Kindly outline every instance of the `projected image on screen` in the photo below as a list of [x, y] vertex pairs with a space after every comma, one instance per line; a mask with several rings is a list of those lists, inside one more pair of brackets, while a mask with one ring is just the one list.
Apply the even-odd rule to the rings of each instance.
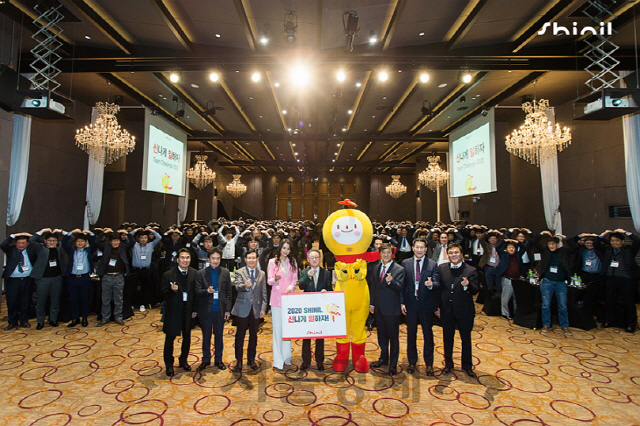
[[146, 160], [146, 186], [146, 190], [168, 194], [179, 195], [183, 195], [184, 178], [185, 172], [184, 144], [180, 141], [152, 125], [148, 126], [148, 140]]
[[494, 145], [494, 138], [492, 128], [493, 114], [487, 117], [481, 117], [475, 122], [451, 135], [450, 142], [450, 161], [451, 196], [455, 197], [492, 192], [497, 190], [496, 185]]

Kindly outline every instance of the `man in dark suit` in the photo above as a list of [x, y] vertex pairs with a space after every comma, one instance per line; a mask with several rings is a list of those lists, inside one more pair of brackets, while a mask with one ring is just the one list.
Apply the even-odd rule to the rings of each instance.
[[258, 258], [257, 251], [250, 250], [245, 253], [245, 260], [246, 266], [235, 272], [235, 286], [238, 292], [237, 298], [233, 307], [232, 313], [237, 319], [237, 328], [235, 340], [235, 355], [237, 362], [233, 372], [242, 372], [244, 339], [248, 328], [249, 330], [249, 340], [247, 352], [247, 358], [250, 368], [255, 371], [258, 367], [255, 361], [259, 320], [265, 316], [267, 305], [266, 276], [265, 272], [257, 269]]
[[[72, 321], [66, 327], [76, 327], [80, 322], [80, 317], [82, 316], [82, 326], [87, 328], [88, 324], [89, 300], [91, 285], [92, 259], [97, 246], [95, 244], [95, 236], [92, 231], [75, 229], [65, 235], [62, 241], [62, 245], [68, 255], [68, 261], [65, 273], [67, 279], [71, 305]], [[75, 240], [71, 243], [72, 236]], [[87, 247], [87, 241], [91, 243]]]
[[37, 232], [29, 241], [36, 247], [38, 254], [38, 259], [33, 268], [33, 277], [36, 281], [36, 300], [37, 330], [44, 328], [44, 322], [46, 315], [47, 300], [50, 300], [49, 325], [53, 327], [59, 327], [58, 319], [63, 281], [63, 273], [66, 268], [66, 256], [58, 238], [58, 234], [62, 232], [60, 229], [51, 230], [49, 227]]
[[413, 241], [413, 248], [414, 256], [403, 261], [404, 277], [403, 290], [401, 294], [401, 310], [406, 317], [407, 331], [407, 355], [409, 363], [408, 371], [409, 375], [415, 371], [418, 358], [416, 341], [418, 324], [421, 325], [424, 339], [423, 356], [426, 366], [426, 374], [431, 377], [434, 373], [433, 366], [433, 359], [434, 345], [432, 327], [432, 316], [438, 309], [440, 301], [440, 287], [438, 266], [433, 260], [426, 258], [426, 251], [427, 245], [425, 239], [419, 238]]
[[380, 359], [371, 364], [371, 368], [377, 368], [389, 364], [389, 375], [397, 375], [397, 363], [399, 356], [399, 319], [401, 311], [400, 294], [402, 292], [405, 270], [392, 260], [393, 248], [390, 243], [383, 243], [380, 248], [381, 262], [372, 277], [367, 277], [370, 295], [370, 312], [375, 314], [376, 318], [378, 341], [381, 351]]
[[224, 322], [229, 319], [232, 305], [231, 277], [228, 269], [220, 266], [222, 253], [219, 248], [215, 247], [209, 250], [208, 254], [209, 266], [197, 272], [195, 292], [197, 304], [197, 310], [203, 335], [202, 348], [203, 355], [201, 364], [196, 371], [202, 371], [211, 364], [211, 334], [215, 336], [215, 366], [220, 370], [225, 370], [226, 367], [222, 360], [223, 356], [223, 342]]
[[112, 314], [111, 307], [111, 302], [113, 299], [114, 305], [113, 313], [115, 322], [120, 325], [124, 325], [123, 316], [123, 308], [125, 277], [130, 271], [130, 264], [128, 254], [129, 249], [133, 246], [133, 243], [126, 244], [121, 242], [121, 234], [127, 231], [121, 230], [114, 232], [110, 227], [103, 230], [107, 233], [102, 236], [108, 241], [95, 244], [103, 253], [98, 264], [96, 273], [101, 278], [102, 286], [102, 293], [101, 297], [102, 301], [101, 319], [96, 326], [100, 327], [109, 322]]
[[452, 243], [447, 248], [449, 262], [440, 265], [439, 270], [441, 290], [441, 297], [440, 314], [443, 326], [443, 331], [445, 366], [443, 373], [447, 374], [452, 371], [454, 365], [452, 356], [456, 326], [458, 328], [462, 345], [462, 369], [469, 377], [476, 378], [476, 374], [473, 372], [471, 334], [474, 322], [475, 310], [473, 295], [478, 294], [478, 278], [477, 269], [463, 262], [462, 246], [456, 243]]
[[411, 249], [413, 240], [411, 236], [408, 231], [409, 231], [408, 227], [402, 227], [397, 237], [398, 247], [396, 254], [396, 261], [399, 263], [408, 258], [411, 257], [412, 251]]
[[[310, 266], [301, 271], [299, 277], [299, 288], [305, 292], [321, 292], [332, 291], [332, 277], [330, 272], [319, 266], [321, 256], [319, 250], [315, 249], [310, 249], [307, 254], [307, 260]], [[303, 339], [302, 348], [302, 354], [303, 362], [301, 368], [302, 371], [307, 370], [311, 363], [311, 339]], [[324, 370], [323, 362], [324, 360], [324, 339], [315, 339], [315, 358], [319, 372]]]
[[33, 283], [33, 266], [37, 263], [38, 256], [35, 245], [29, 245], [29, 240], [32, 235], [27, 233], [11, 234], [1, 245], [1, 249], [6, 253], [7, 258], [5, 268], [2, 275], [5, 281], [6, 300], [8, 311], [8, 326], [3, 330], [7, 331], [17, 327], [19, 321], [21, 327], [29, 328], [28, 315], [29, 306], [31, 298]]
[[174, 360], [173, 353], [173, 346], [176, 337], [182, 335], [182, 344], [179, 365], [184, 371], [192, 371], [187, 361], [191, 340], [191, 321], [197, 314], [193, 304], [195, 292], [196, 275], [197, 271], [189, 266], [191, 262], [191, 253], [189, 249], [183, 248], [177, 254], [178, 263], [176, 268], [171, 269], [163, 274], [161, 284], [161, 292], [166, 303], [163, 330], [166, 335], [163, 354], [167, 376], [171, 377], [175, 375], [173, 364]]

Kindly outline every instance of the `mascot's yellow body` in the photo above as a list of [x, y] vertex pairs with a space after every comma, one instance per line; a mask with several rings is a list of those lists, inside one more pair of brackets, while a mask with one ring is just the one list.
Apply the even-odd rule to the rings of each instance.
[[[338, 260], [335, 265], [335, 270], [337, 279], [336, 290], [345, 292], [347, 338], [337, 339], [337, 353], [333, 363], [333, 370], [338, 371], [345, 371], [349, 360], [349, 344], [351, 344], [352, 362], [357, 372], [369, 372], [369, 365], [364, 354], [366, 341], [366, 322], [369, 312], [370, 297], [366, 279], [367, 263], [362, 257], [366, 252], [370, 244], [373, 234], [373, 230], [370, 220], [363, 212], [353, 209], [342, 209], [331, 214], [324, 223], [323, 230], [323, 236], [325, 244]], [[339, 203], [355, 206], [352, 202], [346, 200]]]

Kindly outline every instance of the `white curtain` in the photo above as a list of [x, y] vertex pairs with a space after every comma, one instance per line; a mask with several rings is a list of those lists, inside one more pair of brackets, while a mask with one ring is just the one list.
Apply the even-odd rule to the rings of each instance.
[[[562, 223], [560, 209], [558, 165], [557, 155], [553, 155], [548, 159], [540, 163], [540, 168], [542, 188], [543, 203], [546, 222], [549, 229], [557, 234], [562, 234]], [[555, 125], [555, 109], [549, 107], [546, 112], [549, 120], [554, 127]]]
[[[637, 232], [640, 232], [640, 135], [640, 114], [624, 116], [622, 121], [623, 127], [626, 176], [627, 193], [634, 226]], [[630, 72], [621, 72], [623, 78]]]
[[[189, 193], [189, 188], [190, 186], [189, 181], [185, 176], [185, 197], [179, 197], [178, 201], [177, 222], [177, 226], [180, 226], [185, 219], [187, 214], [188, 209]], [[191, 165], [191, 152], [188, 152], [187, 159], [187, 165]]]
[[[100, 215], [103, 192], [104, 169], [104, 165], [99, 163], [90, 156], [89, 155], [86, 197], [86, 202], [84, 216], [84, 229], [89, 229], [90, 225], [95, 225]], [[92, 113], [92, 118], [91, 122], [93, 123], [97, 117], [98, 113], [96, 108], [93, 108]]]
[[13, 119], [13, 129], [11, 153], [10, 172], [7, 213], [7, 225], [12, 226], [18, 221], [20, 214], [26, 188], [29, 164], [30, 144], [30, 140], [32, 119], [31, 117], [14, 114]]
[[459, 198], [457, 197], [451, 197], [449, 186], [449, 181], [447, 184], [448, 192], [447, 190], [448, 198], [448, 204], [450, 216], [450, 219], [452, 223], [457, 220], [459, 220]]

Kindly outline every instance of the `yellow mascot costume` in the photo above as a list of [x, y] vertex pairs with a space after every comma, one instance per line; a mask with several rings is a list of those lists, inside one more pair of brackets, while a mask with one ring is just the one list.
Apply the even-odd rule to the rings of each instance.
[[[337, 279], [335, 291], [345, 291], [345, 302], [347, 338], [337, 339], [337, 353], [333, 363], [333, 370], [340, 372], [345, 371], [349, 361], [350, 344], [351, 344], [352, 362], [357, 372], [365, 373], [369, 371], [369, 364], [365, 356], [365, 347], [367, 334], [365, 326], [369, 311], [370, 298], [366, 277], [367, 270], [366, 253], [373, 235], [371, 220], [362, 212], [353, 208], [345, 208], [332, 213], [325, 222], [323, 228], [323, 238], [326, 245], [336, 258], [335, 270]], [[338, 203], [357, 208], [356, 204], [347, 199]]]

